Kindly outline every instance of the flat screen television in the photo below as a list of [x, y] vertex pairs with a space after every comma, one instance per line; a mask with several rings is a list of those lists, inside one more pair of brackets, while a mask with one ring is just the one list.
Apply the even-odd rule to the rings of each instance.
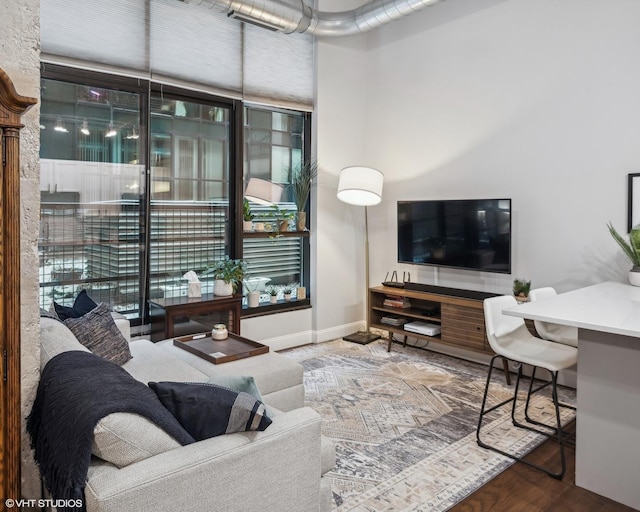
[[511, 273], [511, 199], [475, 199], [473, 200], [438, 200], [398, 201], [397, 206], [398, 238], [398, 262], [500, 273]]

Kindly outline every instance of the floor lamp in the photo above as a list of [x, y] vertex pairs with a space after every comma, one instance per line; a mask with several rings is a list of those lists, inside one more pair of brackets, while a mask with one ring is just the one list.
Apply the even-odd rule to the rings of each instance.
[[367, 344], [380, 338], [381, 336], [369, 333], [369, 255], [367, 207], [381, 203], [384, 175], [379, 171], [370, 167], [351, 166], [343, 169], [340, 174], [337, 195], [338, 199], [345, 203], [364, 207], [365, 212], [365, 332], [359, 332], [343, 337], [344, 340], [361, 344]]

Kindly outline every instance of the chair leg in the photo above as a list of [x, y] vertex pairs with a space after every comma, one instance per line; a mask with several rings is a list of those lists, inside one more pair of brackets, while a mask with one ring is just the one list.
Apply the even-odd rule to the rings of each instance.
[[[557, 395], [557, 372], [552, 372], [552, 399], [554, 404], [557, 426], [554, 430], [560, 446], [561, 472], [554, 472], [549, 469], [533, 463], [526, 460], [522, 457], [506, 452], [496, 447], [486, 444], [481, 438], [481, 429], [484, 416], [496, 409], [512, 401], [512, 409], [511, 414], [514, 425], [521, 426], [530, 430], [537, 431], [538, 430], [524, 425], [520, 425], [515, 419], [515, 414], [518, 389], [522, 373], [522, 364], [518, 369], [517, 378], [513, 397], [503, 401], [487, 409], [486, 405], [493, 365], [495, 358], [503, 356], [495, 355], [491, 360], [484, 392], [476, 434], [477, 444], [483, 448], [488, 449], [539, 470], [554, 478], [561, 480], [565, 474], [566, 468], [566, 462], [564, 450], [564, 442], [560, 419], [559, 405]], [[540, 433], [550, 437], [548, 433], [540, 432]]]
[[[556, 427], [533, 419], [529, 414], [529, 407], [532, 395], [551, 385], [552, 385], [553, 379], [546, 381], [538, 387], [534, 388], [535, 377], [538, 367], [532, 367], [532, 372], [528, 390], [524, 412], [525, 419], [528, 423], [540, 426], [551, 430], [551, 433], [547, 433], [523, 424], [517, 421], [512, 417], [514, 425], [522, 428], [526, 428], [539, 433], [546, 435], [549, 437], [556, 435]], [[560, 407], [576, 410], [574, 406], [557, 402]], [[572, 435], [568, 432], [562, 432], [567, 436]], [[557, 397], [557, 387], [556, 389], [556, 399]]]

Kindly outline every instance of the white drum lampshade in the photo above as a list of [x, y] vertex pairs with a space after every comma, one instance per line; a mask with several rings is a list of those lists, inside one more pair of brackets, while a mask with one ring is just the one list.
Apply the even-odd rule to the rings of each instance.
[[340, 174], [337, 195], [338, 199], [346, 203], [361, 206], [370, 206], [375, 205], [381, 202], [384, 177], [381, 172], [373, 168], [357, 166], [351, 166], [343, 169]]
[[248, 185], [244, 195], [248, 200], [259, 204], [270, 205], [279, 202], [284, 188], [281, 185], [265, 180], [257, 178], [250, 178]]

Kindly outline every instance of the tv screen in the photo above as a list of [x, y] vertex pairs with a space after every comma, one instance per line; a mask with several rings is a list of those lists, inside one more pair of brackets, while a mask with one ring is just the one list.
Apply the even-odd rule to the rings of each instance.
[[453, 200], [399, 201], [397, 207], [398, 235], [398, 262], [429, 265], [501, 273], [511, 273], [511, 199], [479, 199], [477, 200]]

